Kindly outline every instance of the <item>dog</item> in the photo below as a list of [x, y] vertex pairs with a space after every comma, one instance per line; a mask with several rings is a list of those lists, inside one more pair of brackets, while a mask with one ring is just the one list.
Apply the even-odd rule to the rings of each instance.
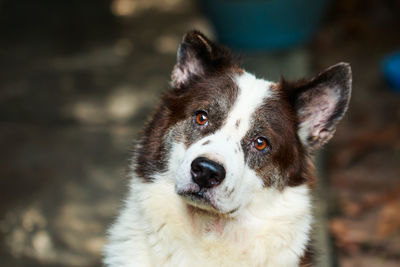
[[131, 166], [130, 177], [130, 191], [119, 216], [109, 230], [109, 239], [104, 249], [104, 262], [106, 266], [308, 266], [313, 263], [308, 250], [312, 220], [310, 191], [315, 180], [312, 154], [332, 137], [336, 126], [346, 112], [350, 98], [352, 74], [348, 63], [339, 63], [327, 69], [311, 79], [289, 82], [283, 79], [276, 83], [257, 78], [241, 68], [236, 57], [226, 48], [211, 41], [203, 34], [196, 30], [186, 33], [177, 51], [177, 62], [173, 69], [170, 89], [166, 92], [138, 142]]

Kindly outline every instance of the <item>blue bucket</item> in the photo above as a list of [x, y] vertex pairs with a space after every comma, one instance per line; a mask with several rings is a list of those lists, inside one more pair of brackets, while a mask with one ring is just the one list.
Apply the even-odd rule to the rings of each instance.
[[200, 0], [205, 12], [208, 16], [215, 27], [219, 41], [233, 48], [241, 50], [278, 50], [300, 45], [308, 41], [316, 31], [326, 10], [330, 0], [251, 0], [247, 1], [243, 0]]
[[392, 54], [388, 56], [383, 60], [382, 65], [382, 71], [385, 78], [393, 90], [400, 92], [400, 51], [397, 52]]

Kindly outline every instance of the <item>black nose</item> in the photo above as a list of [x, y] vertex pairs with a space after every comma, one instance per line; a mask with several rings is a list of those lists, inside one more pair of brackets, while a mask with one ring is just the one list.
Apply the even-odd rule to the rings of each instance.
[[209, 188], [214, 187], [218, 185], [222, 182], [225, 177], [226, 173], [224, 167], [217, 163], [204, 157], [197, 157], [191, 164], [191, 173], [193, 181], [201, 187]]

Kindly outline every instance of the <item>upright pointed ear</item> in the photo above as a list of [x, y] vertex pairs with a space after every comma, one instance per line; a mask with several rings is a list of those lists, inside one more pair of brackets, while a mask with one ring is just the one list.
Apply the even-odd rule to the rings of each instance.
[[335, 131], [336, 126], [346, 112], [349, 102], [351, 94], [352, 78], [351, 69], [349, 63], [339, 63], [327, 69], [311, 80], [292, 83], [282, 82], [282, 87], [287, 90], [289, 98], [297, 114], [298, 122], [298, 134], [303, 144], [309, 151], [313, 151], [319, 148], [331, 139]]
[[231, 52], [226, 48], [215, 44], [199, 31], [194, 30], [185, 34], [180, 45], [179, 46], [177, 54], [177, 63], [174, 68], [172, 74], [171, 85], [176, 88], [181, 88], [188, 84], [191, 80], [216, 71], [220, 71], [226, 68], [237, 66]]

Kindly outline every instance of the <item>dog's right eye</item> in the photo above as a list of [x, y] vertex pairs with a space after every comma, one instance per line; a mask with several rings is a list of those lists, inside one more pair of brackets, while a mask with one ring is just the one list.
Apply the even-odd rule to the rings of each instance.
[[266, 138], [262, 137], [257, 137], [254, 141], [253, 139], [252, 146], [255, 148], [259, 151], [265, 151], [269, 146], [269, 144]]
[[208, 124], [208, 114], [204, 111], [199, 111], [195, 113], [197, 114], [196, 115], [195, 120], [196, 124], [203, 126]]

